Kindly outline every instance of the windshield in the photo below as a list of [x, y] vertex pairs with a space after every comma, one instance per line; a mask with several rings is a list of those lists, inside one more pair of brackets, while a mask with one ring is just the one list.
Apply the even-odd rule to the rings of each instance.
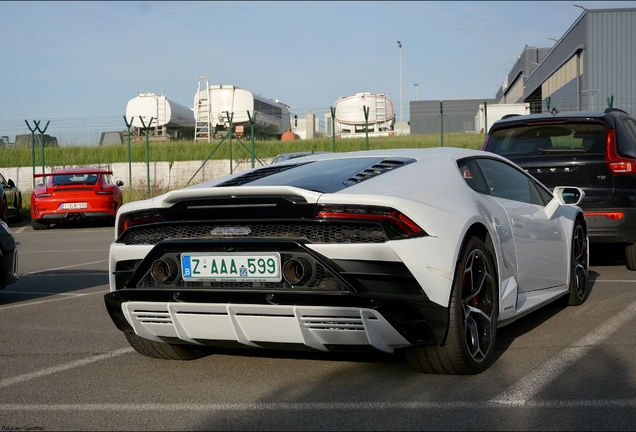
[[597, 154], [604, 154], [606, 137], [606, 126], [599, 124], [584, 124], [568, 123], [565, 124], [522, 125], [495, 131], [490, 136], [486, 150], [495, 153], [508, 157], [516, 157], [555, 154], [574, 154], [578, 153]]

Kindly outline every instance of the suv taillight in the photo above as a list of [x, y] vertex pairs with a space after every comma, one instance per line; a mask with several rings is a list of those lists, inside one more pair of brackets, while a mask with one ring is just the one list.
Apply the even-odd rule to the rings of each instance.
[[483, 151], [487, 151], [487, 148], [489, 141], [491, 137], [491, 135], [487, 135], [486, 139], [485, 139], [481, 149]]
[[636, 174], [636, 160], [622, 157], [618, 155], [616, 143], [616, 134], [614, 129], [608, 129], [606, 137], [606, 162], [611, 172], [616, 175], [629, 174]]

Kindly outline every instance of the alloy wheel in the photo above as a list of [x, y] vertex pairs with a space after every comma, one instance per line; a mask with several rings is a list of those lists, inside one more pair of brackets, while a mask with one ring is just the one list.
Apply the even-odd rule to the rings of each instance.
[[464, 335], [466, 346], [471, 357], [477, 362], [483, 361], [491, 349], [492, 336], [494, 324], [495, 311], [494, 304], [494, 283], [492, 275], [488, 272], [486, 257], [482, 251], [475, 249], [470, 254], [466, 262], [463, 278], [462, 297], [462, 302], [464, 318]]

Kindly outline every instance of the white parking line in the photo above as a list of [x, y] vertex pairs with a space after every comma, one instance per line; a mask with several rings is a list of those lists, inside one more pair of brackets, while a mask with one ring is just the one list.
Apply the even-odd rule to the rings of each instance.
[[90, 293], [65, 293], [43, 292], [38, 292], [16, 291], [9, 291], [3, 290], [2, 293], [5, 294], [28, 295], [50, 295], [69, 296], [73, 296], [77, 297], [84, 296], [90, 294]]
[[[68, 295], [60, 294], [54, 294], [55, 298], [38, 301], [27, 302], [2, 306], [0, 306], [0, 311], [22, 307], [35, 305], [57, 301], [92, 295], [97, 294], [104, 294], [109, 291], [100, 291], [98, 292], [87, 293], [81, 294]], [[47, 294], [52, 294], [51, 292]]]
[[109, 252], [109, 249], [86, 250], [28, 250], [24, 250], [20, 249], [19, 252], [20, 254], [33, 253], [53, 253], [57, 254], [62, 253], [72, 253], [93, 252]]
[[634, 302], [599, 328], [584, 337], [545, 363], [540, 367], [494, 398], [490, 402], [494, 403], [520, 405], [527, 404], [530, 399], [549, 384], [568, 368], [584, 356], [589, 351], [605, 340], [621, 327], [636, 316], [636, 302]]
[[124, 354], [135, 351], [130, 347], [103, 354], [89, 357], [64, 364], [43, 369], [38, 371], [17, 376], [0, 381], [0, 388], [1, 388], [31, 380], [55, 373], [64, 371], [82, 366], [99, 361], [112, 358]]
[[[55, 276], [62, 277], [69, 277], [69, 274], [65, 273], [45, 273], [47, 272], [57, 270], [52, 268], [51, 270], [47, 270], [37, 271], [20, 275], [20, 277], [41, 276], [51, 277]], [[108, 271], [104, 270], [96, 270], [94, 271], [86, 271], [82, 273], [82, 276], [103, 276]]]
[[87, 265], [96, 264], [101, 263], [108, 262], [108, 260], [98, 260], [100, 261], [96, 261], [90, 262], [77, 264], [66, 266], [55, 268], [43, 270], [28, 273], [25, 275], [33, 275], [57, 270], [61, 270], [71, 268], [79, 267]]
[[592, 282], [596, 283], [598, 282], [611, 283], [635, 283], [636, 281], [636, 280], [593, 280], [589, 281]]
[[521, 407], [515, 404], [495, 404], [485, 401], [465, 402], [467, 401], [447, 402], [334, 402], [329, 403], [313, 402], [291, 402], [216, 404], [177, 403], [173, 404], [148, 403], [102, 404], [0, 404], [0, 411], [115, 411], [119, 412], [132, 411], [226, 411], [244, 412], [257, 411], [320, 411], [329, 410], [333, 411], [342, 410], [440, 410], [510, 408], [534, 408], [538, 409], [555, 408], [632, 408], [636, 407], [636, 399], [625, 399], [621, 400], [579, 400], [565, 401], [561, 400], [534, 402], [529, 402]]

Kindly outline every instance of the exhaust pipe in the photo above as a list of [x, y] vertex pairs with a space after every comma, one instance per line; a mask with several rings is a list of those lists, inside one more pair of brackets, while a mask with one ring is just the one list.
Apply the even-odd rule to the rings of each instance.
[[300, 257], [298, 258], [292, 259], [286, 262], [283, 267], [283, 279], [292, 285], [304, 285], [312, 279], [314, 275], [314, 271], [310, 262], [305, 258]]
[[159, 259], [154, 261], [151, 267], [151, 275], [153, 279], [157, 282], [162, 283], [171, 283], [176, 280], [179, 274], [178, 267], [177, 263], [172, 259], [169, 258], [165, 259]]

